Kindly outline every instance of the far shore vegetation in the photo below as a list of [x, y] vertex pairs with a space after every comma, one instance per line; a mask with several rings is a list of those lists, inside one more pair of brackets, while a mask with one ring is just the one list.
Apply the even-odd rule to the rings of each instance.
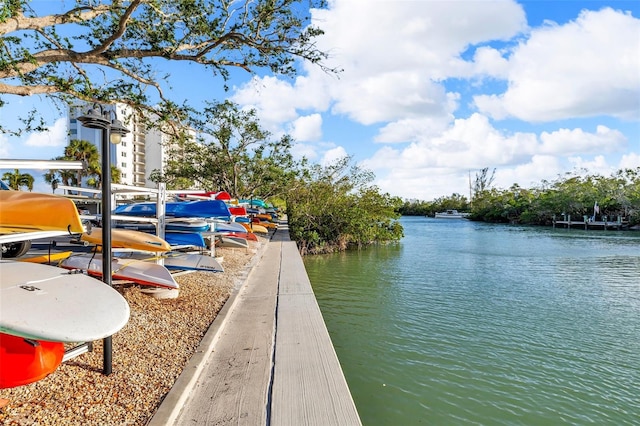
[[477, 174], [471, 189], [472, 200], [459, 194], [437, 198], [432, 201], [405, 201], [399, 211], [403, 215], [433, 216], [436, 212], [452, 209], [470, 213], [469, 219], [483, 222], [535, 225], [551, 225], [554, 219], [559, 220], [569, 215], [575, 220], [582, 220], [584, 216], [597, 220], [617, 221], [619, 217], [631, 227], [640, 225], [640, 167], [633, 169], [621, 169], [609, 176], [589, 175], [586, 171], [565, 173], [552, 181], [544, 181], [531, 188], [523, 188], [516, 184], [507, 189], [492, 188], [493, 174], [489, 174], [487, 167]]

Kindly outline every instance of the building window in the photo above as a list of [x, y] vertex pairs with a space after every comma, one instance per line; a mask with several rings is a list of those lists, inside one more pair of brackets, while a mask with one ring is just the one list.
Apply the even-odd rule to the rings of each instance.
[[121, 167], [125, 168], [127, 167], [127, 163], [126, 162], [122, 162], [121, 165]]
[[122, 151], [124, 152], [121, 152], [121, 156], [124, 157], [126, 157], [126, 152]]

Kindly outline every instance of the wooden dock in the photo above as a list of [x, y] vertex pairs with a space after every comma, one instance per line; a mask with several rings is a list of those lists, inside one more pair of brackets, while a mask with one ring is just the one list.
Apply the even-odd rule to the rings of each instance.
[[618, 216], [615, 221], [608, 221], [606, 216], [601, 221], [590, 220], [588, 216], [584, 216], [579, 220], [572, 220], [570, 215], [563, 215], [563, 220], [556, 220], [555, 214], [553, 217], [553, 227], [561, 226], [565, 228], [580, 227], [586, 230], [591, 229], [616, 230], [620, 230], [628, 227], [628, 222], [623, 220]]
[[267, 244], [245, 282], [229, 300], [212, 325], [194, 356], [148, 425], [275, 425], [362, 426], [359, 417], [295, 243], [289, 239], [288, 227], [281, 225]]

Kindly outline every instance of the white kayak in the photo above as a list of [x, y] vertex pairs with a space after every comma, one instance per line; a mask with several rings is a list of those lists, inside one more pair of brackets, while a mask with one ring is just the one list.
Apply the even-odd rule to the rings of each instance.
[[204, 255], [193, 253], [186, 253], [174, 252], [166, 253], [156, 257], [151, 257], [138, 253], [127, 252], [117, 254], [119, 259], [136, 259], [155, 262], [160, 259], [167, 269], [172, 270], [209, 271], [207, 272], [225, 272], [222, 266], [213, 256]]
[[0, 260], [0, 332], [31, 339], [59, 342], [87, 342], [101, 339], [115, 334], [128, 322], [130, 311], [127, 301], [114, 289], [99, 280], [82, 274], [74, 274], [64, 269], [54, 266], [5, 260]]
[[[179, 287], [170, 272], [164, 266], [132, 258], [120, 259], [122, 258], [112, 258], [112, 278], [118, 280], [123, 280], [133, 282], [145, 286], [168, 288], [177, 289]], [[100, 253], [94, 254], [84, 254], [71, 256], [60, 262], [60, 267], [68, 269], [78, 269], [84, 271], [93, 276], [102, 277], [102, 257]]]

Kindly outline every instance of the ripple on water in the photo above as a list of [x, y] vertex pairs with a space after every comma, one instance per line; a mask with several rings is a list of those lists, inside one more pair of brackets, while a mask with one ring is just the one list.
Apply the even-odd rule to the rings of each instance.
[[640, 329], [637, 325], [640, 312], [640, 239], [625, 233], [568, 232], [537, 228], [486, 226], [469, 222], [445, 223], [423, 218], [403, 221], [406, 236], [400, 246], [356, 253], [304, 259], [308, 272], [361, 416], [365, 425], [418, 424], [635, 424], [640, 413], [637, 393], [640, 388]]

